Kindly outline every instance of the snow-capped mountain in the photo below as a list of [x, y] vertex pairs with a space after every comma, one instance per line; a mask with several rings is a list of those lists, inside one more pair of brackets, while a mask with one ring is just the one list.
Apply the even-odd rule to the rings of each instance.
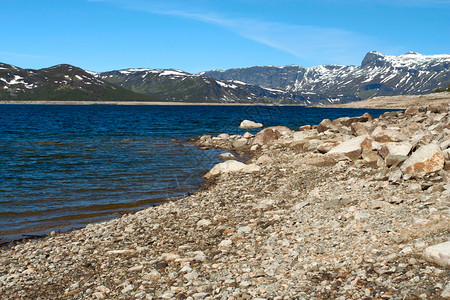
[[94, 72], [88, 72], [76, 67], [66, 64], [58, 65], [48, 68], [38, 70], [24, 69], [11, 65], [0, 63], [0, 100], [152, 100], [153, 98], [143, 95], [137, 94], [104, 81], [96, 76]]
[[306, 68], [298, 66], [274, 67], [255, 67], [220, 71], [216, 70], [201, 73], [222, 80], [240, 80], [267, 87], [281, 89], [314, 102], [347, 102], [365, 99], [378, 96], [409, 94], [426, 94], [441, 88], [446, 88], [450, 81], [450, 55], [424, 55], [413, 52], [398, 56], [383, 55], [377, 52], [369, 52], [363, 60], [361, 66], [323, 65]]
[[180, 70], [170, 69], [125, 69], [123, 70], [99, 73], [98, 77], [104, 80], [135, 92], [160, 98], [172, 101], [193, 102], [243, 103], [290, 103], [294, 102], [296, 97], [290, 93], [282, 90], [271, 89], [249, 84], [235, 80], [230, 80], [224, 81], [200, 74], [192, 74]]
[[295, 65], [280, 67], [268, 66], [234, 69], [224, 71], [216, 70], [193, 74], [173, 69], [128, 69], [99, 73], [86, 71], [70, 65], [61, 65], [39, 70], [31, 70], [0, 63], [0, 100], [16, 99], [23, 100], [147, 100], [222, 103], [272, 103], [279, 104], [292, 103], [306, 105], [350, 102], [380, 96], [411, 94], [424, 94], [447, 88], [450, 83], [450, 54], [438, 55], [423, 55], [413, 52], [398, 56], [383, 55], [377, 52], [368, 52], [360, 66], [324, 65], [306, 68]]

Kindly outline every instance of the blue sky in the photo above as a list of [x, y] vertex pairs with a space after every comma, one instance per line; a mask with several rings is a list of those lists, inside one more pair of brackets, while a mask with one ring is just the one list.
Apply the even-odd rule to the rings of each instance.
[[62, 63], [68, 63], [91, 71], [104, 71], [126, 68], [174, 68], [196, 73], [204, 70], [265, 65], [284, 65], [295, 64], [307, 67], [322, 64], [348, 64], [359, 65], [366, 53], [373, 50], [396, 56], [412, 50], [424, 54], [450, 54], [450, 0], [274, 0], [231, 0], [223, 1], [199, 0], [0, 0], [2, 37], [0, 44], [0, 61], [24, 68], [42, 68]]

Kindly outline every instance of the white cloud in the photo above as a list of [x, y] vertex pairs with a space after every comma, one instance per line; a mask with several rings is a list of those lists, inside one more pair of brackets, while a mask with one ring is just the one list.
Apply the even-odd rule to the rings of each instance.
[[115, 3], [127, 8], [148, 12], [154, 14], [168, 15], [192, 19], [224, 28], [245, 38], [293, 55], [301, 59], [307, 64], [328, 63], [351, 64], [359, 63], [360, 59], [367, 51], [379, 49], [376, 38], [365, 36], [359, 33], [338, 28], [329, 28], [307, 25], [299, 25], [276, 22], [263, 21], [255, 19], [235, 17], [231, 17], [202, 9], [201, 4], [205, 1], [198, 0], [189, 2], [189, 9], [184, 2], [172, 1], [161, 2], [147, 1], [99, 0], [89, 0]]

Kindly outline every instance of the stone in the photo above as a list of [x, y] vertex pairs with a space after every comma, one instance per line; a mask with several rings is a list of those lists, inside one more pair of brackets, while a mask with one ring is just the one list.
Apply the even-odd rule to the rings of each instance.
[[332, 123], [336, 126], [343, 126], [342, 123], [343, 122], [345, 122], [351, 118], [347, 117], [340, 117], [342, 118], [338, 118], [332, 121]]
[[304, 126], [300, 126], [299, 129], [301, 131], [307, 131], [311, 130], [311, 125], [302, 125]]
[[268, 129], [271, 129], [276, 132], [282, 136], [290, 134], [292, 134], [292, 132], [288, 127], [284, 126], [274, 126], [272, 127], [268, 127]]
[[196, 293], [191, 296], [195, 299], [203, 299], [209, 296], [209, 294], [205, 292], [198, 292], [200, 293]]
[[384, 158], [385, 158], [390, 155], [393, 156], [398, 155], [403, 156], [407, 156], [411, 150], [412, 149], [412, 145], [410, 143], [406, 142], [390, 142], [382, 144], [379, 154]]
[[229, 134], [225, 133], [221, 133], [223, 134], [220, 134], [216, 137], [223, 140], [227, 140], [231, 138], [230, 137]]
[[423, 253], [423, 258], [428, 261], [432, 262], [444, 267], [450, 267], [450, 241], [446, 242], [431, 246], [425, 249]]
[[368, 137], [369, 136], [366, 135], [362, 136], [356, 137], [345, 142], [344, 142], [330, 150], [327, 154], [328, 155], [343, 155], [347, 157], [351, 160], [355, 160], [359, 158], [361, 156], [362, 152], [361, 146], [367, 139]]
[[241, 226], [243, 227], [239, 227], [237, 231], [238, 234], [240, 235], [244, 235], [250, 233], [252, 230], [252, 228], [248, 226]]
[[245, 132], [243, 136], [243, 138], [249, 139], [253, 137], [254, 137], [254, 135], [248, 132]]
[[107, 251], [107, 254], [111, 254], [128, 255], [132, 255], [136, 253], [136, 250], [133, 250], [126, 249], [122, 250], [113, 250]]
[[377, 163], [379, 158], [380, 158], [377, 151], [363, 151], [361, 156], [364, 162], [364, 163], [369, 164], [375, 164]]
[[277, 132], [270, 128], [267, 128], [257, 133], [253, 141], [253, 145], [267, 145], [272, 142], [278, 140], [278, 139], [281, 135]]
[[317, 127], [317, 132], [319, 133], [324, 132], [328, 130], [337, 130], [337, 128], [332, 122], [330, 119], [323, 119], [319, 125]]
[[143, 265], [140, 265], [132, 267], [127, 270], [129, 272], [138, 272], [143, 271], [141, 270], [145, 267]]
[[218, 245], [219, 250], [221, 248], [227, 248], [231, 247], [232, 243], [232, 241], [228, 239], [224, 240], [222, 240]]
[[427, 108], [427, 112], [428, 111], [432, 113], [440, 113], [447, 112], [449, 107], [448, 104], [443, 103], [441, 104], [429, 104]]
[[207, 257], [204, 252], [200, 251], [196, 251], [192, 254], [194, 254], [194, 258], [192, 258], [196, 261], [205, 262], [207, 259]]
[[328, 142], [324, 142], [326, 143], [323, 143], [317, 146], [317, 150], [321, 153], [326, 153], [330, 151], [336, 144], [334, 143]]
[[161, 260], [168, 261], [174, 261], [180, 257], [178, 254], [172, 253], [164, 253], [160, 255], [161, 259]]
[[358, 136], [365, 135], [369, 133], [369, 129], [367, 125], [364, 123], [356, 122], [358, 123], [352, 123], [351, 125], [351, 129], [354, 134]]
[[232, 145], [235, 149], [239, 151], [239, 150], [243, 150], [248, 147], [248, 140], [245, 138], [241, 138], [234, 141], [233, 141]]
[[146, 274], [142, 277], [145, 280], [149, 280], [154, 282], [158, 281], [161, 277], [161, 274], [156, 270], [152, 270], [152, 271]]
[[444, 299], [450, 299], [450, 282], [449, 282], [444, 289], [441, 294], [441, 297]]
[[263, 124], [254, 122], [254, 121], [247, 120], [243, 120], [240, 124], [239, 128], [245, 129], [262, 128], [263, 126]]
[[401, 168], [403, 173], [407, 173], [415, 176], [421, 173], [429, 173], [439, 171], [443, 169], [444, 165], [445, 159], [439, 146], [435, 144], [429, 144], [421, 147], [414, 152], [403, 164]]
[[201, 219], [203, 220], [200, 220], [197, 222], [197, 226], [200, 227], [206, 227], [212, 224], [212, 222], [211, 221], [206, 219]]
[[271, 162], [272, 160], [269, 156], [264, 154], [265, 155], [262, 155], [257, 159], [255, 163], [258, 164], [266, 164]]
[[195, 270], [193, 270], [193, 271], [189, 273], [184, 275], [183, 277], [188, 281], [192, 281], [198, 278], [199, 275], [197, 271]]
[[400, 142], [408, 140], [408, 137], [396, 130], [388, 129], [384, 129], [384, 130], [379, 127], [377, 127], [372, 133], [372, 137], [373, 137], [375, 141], [383, 143], [392, 142]]
[[92, 295], [97, 299], [99, 300], [106, 299], [106, 295], [104, 293], [100, 292], [94, 292]]
[[412, 107], [407, 108], [405, 112], [405, 114], [410, 115], [416, 115], [420, 112], [419, 111], [418, 107], [410, 106]]
[[396, 169], [389, 173], [388, 181], [396, 183], [399, 182], [401, 179], [403, 174], [401, 170], [400, 169]]
[[354, 117], [346, 118], [340, 121], [340, 124], [343, 126], [349, 127], [354, 123], [366, 122], [370, 121], [374, 119], [369, 113], [366, 113], [359, 117]]
[[368, 213], [361, 213], [357, 214], [354, 216], [355, 220], [361, 220], [369, 218], [371, 215]]
[[247, 166], [246, 165], [245, 163], [239, 162], [235, 160], [229, 160], [222, 163], [216, 164], [208, 173], [203, 176], [208, 179], [213, 177], [222, 173], [236, 172], [240, 171]]
[[400, 164], [402, 162], [406, 161], [408, 158], [408, 156], [398, 155], [388, 155], [385, 159], [386, 164], [388, 167]]
[[221, 159], [224, 160], [232, 160], [236, 158], [232, 153], [226, 152], [224, 154], [223, 152], [220, 156]]

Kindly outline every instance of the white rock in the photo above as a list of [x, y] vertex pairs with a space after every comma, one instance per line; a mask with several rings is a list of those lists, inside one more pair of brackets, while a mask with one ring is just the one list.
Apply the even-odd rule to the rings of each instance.
[[235, 160], [228, 160], [228, 161], [221, 163], [215, 165], [208, 173], [203, 176], [206, 178], [210, 178], [214, 176], [222, 173], [235, 172], [241, 171], [242, 169], [246, 167], [246, 164], [239, 162]]
[[256, 161], [256, 164], [265, 164], [271, 162], [272, 160], [269, 156], [264, 154], [265, 155], [260, 156]]
[[224, 160], [232, 160], [236, 158], [232, 153], [226, 152], [227, 153], [222, 153], [220, 156], [221, 159]]
[[362, 135], [364, 136], [359, 136], [346, 141], [331, 149], [326, 155], [343, 155], [351, 159], [351, 160], [355, 160], [360, 157], [360, 156], [362, 152], [362, 144], [368, 137], [368, 135]]
[[237, 232], [239, 235], [243, 235], [251, 232], [252, 230], [252, 228], [248, 226], [243, 226], [239, 228], [238, 228]]
[[192, 281], [198, 278], [199, 275], [196, 270], [191, 271], [193, 272], [188, 273], [183, 276], [186, 280], [191, 281]]
[[172, 261], [173, 261], [179, 258], [180, 256], [174, 253], [163, 253], [161, 256], [161, 260]]
[[217, 137], [217, 138], [225, 140], [228, 140], [230, 138], [229, 134], [223, 133], [221, 135], [220, 133]]
[[443, 243], [432, 246], [429, 247], [424, 250], [423, 255], [424, 259], [437, 264], [444, 267], [449, 267], [450, 265], [450, 241], [448, 241]]
[[192, 254], [194, 254], [194, 260], [203, 262], [207, 260], [207, 256], [203, 253], [205, 252], [200, 251], [196, 251]]
[[450, 299], [450, 282], [449, 282], [444, 289], [441, 294], [441, 297], [444, 299]]
[[249, 120], [243, 120], [240, 124], [240, 126], [238, 127], [245, 129], [258, 128], [262, 128], [263, 126], [263, 124], [254, 122]]
[[407, 156], [411, 150], [412, 149], [412, 145], [410, 143], [406, 142], [389, 142], [382, 145], [380, 150], [379, 153], [383, 158], [385, 158], [389, 155], [393, 156], [394, 155], [398, 155]]
[[148, 280], [156, 282], [157, 281], [161, 278], [161, 274], [157, 271], [156, 270], [152, 270], [152, 271], [142, 277], [144, 280]]
[[244, 147], [245, 149], [248, 143], [248, 140], [245, 138], [240, 138], [238, 139], [232, 143], [232, 146], [237, 149], [240, 150], [244, 149]]
[[231, 246], [232, 245], [232, 241], [228, 239], [221, 241], [218, 246], [220, 248], [227, 248]]
[[137, 265], [139, 266], [135, 266], [128, 269], [129, 272], [138, 272], [142, 270], [143, 269], [143, 265]]
[[204, 292], [198, 292], [200, 293], [196, 293], [191, 296], [195, 299], [203, 299], [207, 297], [208, 295], [209, 297], [209, 294]]
[[201, 219], [203, 220], [199, 220], [197, 223], [197, 226], [200, 227], [206, 226], [204, 227], [211, 225], [212, 222], [211, 221], [206, 219]]

